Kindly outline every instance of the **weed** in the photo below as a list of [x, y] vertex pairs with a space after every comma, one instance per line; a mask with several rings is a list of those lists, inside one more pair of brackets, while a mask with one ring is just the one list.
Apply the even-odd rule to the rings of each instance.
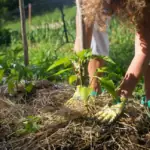
[[21, 135], [31, 133], [37, 132], [40, 128], [39, 121], [40, 123], [40, 118], [36, 116], [29, 116], [21, 122], [22, 124], [22, 128], [17, 130], [16, 133], [17, 135]]

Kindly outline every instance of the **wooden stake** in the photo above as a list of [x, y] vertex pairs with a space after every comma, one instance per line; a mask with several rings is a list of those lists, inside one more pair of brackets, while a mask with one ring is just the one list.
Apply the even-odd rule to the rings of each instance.
[[24, 0], [19, 0], [19, 6], [20, 12], [21, 26], [21, 31], [23, 44], [24, 52], [24, 63], [26, 67], [29, 63], [28, 50], [28, 46], [26, 32], [26, 26], [25, 17], [24, 4]]
[[[32, 19], [32, 4], [30, 2], [28, 5], [28, 32], [30, 35], [31, 31]], [[29, 40], [28, 46], [30, 47], [31, 43], [31, 39], [29, 35]]]
[[28, 5], [28, 19], [29, 23], [28, 21], [29, 25], [29, 32], [31, 29], [32, 17], [32, 6], [30, 2]]

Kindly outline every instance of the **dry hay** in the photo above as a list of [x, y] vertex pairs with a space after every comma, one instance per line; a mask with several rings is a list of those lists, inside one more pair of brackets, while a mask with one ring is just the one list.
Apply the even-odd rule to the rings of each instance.
[[[15, 150], [41, 150], [62, 149], [77, 150], [81, 149], [110, 150], [146, 150], [150, 149], [150, 134], [149, 130], [150, 126], [150, 119], [146, 113], [146, 109], [140, 106], [140, 104], [136, 101], [130, 100], [126, 107], [125, 111], [121, 118], [112, 125], [107, 125], [101, 124], [95, 120], [89, 117], [83, 117], [81, 109], [81, 105], [78, 113], [77, 109], [70, 108], [65, 108], [64, 103], [73, 95], [73, 88], [67, 85], [54, 85], [50, 87], [43, 89], [37, 89], [33, 95], [30, 95], [30, 99], [26, 99], [24, 98], [15, 100], [14, 97], [12, 101], [17, 104], [8, 109], [1, 109], [0, 114], [0, 150], [6, 150], [4, 149]], [[41, 127], [40, 130], [35, 133], [31, 133], [22, 135], [17, 135], [15, 131], [21, 127], [21, 120], [30, 115], [34, 116], [38, 116], [41, 118], [40, 123]], [[109, 96], [108, 94], [98, 97], [97, 105], [101, 105], [101, 107], [108, 103]]]

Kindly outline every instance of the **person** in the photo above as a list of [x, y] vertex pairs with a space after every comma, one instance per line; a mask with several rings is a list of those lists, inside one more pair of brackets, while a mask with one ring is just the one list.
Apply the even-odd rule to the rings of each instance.
[[[86, 26], [86, 24], [84, 24], [84, 36], [83, 34], [84, 42], [85, 42], [84, 49], [88, 49], [91, 48], [92, 50], [92, 54], [96, 56], [109, 56], [109, 42], [108, 35], [107, 31], [109, 23], [111, 18], [108, 16], [107, 15], [106, 26], [106, 30], [102, 31], [99, 30], [99, 27], [96, 21], [95, 21], [93, 25], [89, 26]], [[89, 61], [88, 66], [89, 82], [90, 86], [93, 90], [93, 95], [97, 95], [101, 93], [101, 87], [99, 83], [98, 79], [93, 77], [94, 76], [97, 69], [103, 67], [105, 63], [103, 59], [98, 58], [94, 58]], [[81, 51], [82, 49], [80, 43], [81, 39], [80, 38], [79, 21], [79, 15], [77, 12], [76, 17], [76, 36], [74, 48], [75, 52]], [[97, 76], [101, 76], [100, 72]]]
[[[119, 89], [117, 89], [117, 93], [120, 98], [119, 102], [105, 107], [100, 111], [96, 114], [96, 115], [101, 122], [109, 122], [109, 123], [115, 120], [122, 112], [127, 101], [127, 100], [132, 94], [141, 76], [144, 75], [145, 92], [147, 101], [150, 102], [150, 48], [150, 21], [149, 17], [150, 13], [150, 1], [148, 0], [142, 0], [139, 4], [139, 1], [131, 0], [130, 1], [126, 0], [113, 1], [109, 0], [97, 0], [93, 1], [89, 0], [85, 0], [85, 5], [83, 10], [85, 11], [84, 15], [85, 19], [85, 23], [89, 24], [87, 26], [91, 25], [95, 20], [93, 20], [93, 16], [98, 16], [97, 23], [101, 26], [102, 26], [101, 21], [103, 20], [101, 10], [105, 8], [103, 2], [107, 3], [111, 7], [112, 11], [113, 12], [121, 18], [126, 17], [128, 21], [133, 20], [134, 23], [136, 27], [135, 40], [135, 54], [131, 62], [121, 83]], [[90, 40], [90, 36], [85, 36], [89, 38]], [[97, 68], [96, 64], [92, 64], [95, 65]]]

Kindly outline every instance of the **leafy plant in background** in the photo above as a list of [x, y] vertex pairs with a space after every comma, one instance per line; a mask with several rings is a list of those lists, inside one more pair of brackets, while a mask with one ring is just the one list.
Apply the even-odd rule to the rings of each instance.
[[19, 86], [18, 88], [18, 84], [22, 81], [24, 81], [24, 83], [22, 83], [25, 87], [24, 86], [24, 91], [29, 92], [31, 92], [32, 88], [33, 87], [32, 82], [28, 82], [31, 81], [33, 75], [32, 70], [28, 67], [23, 66], [25, 65], [16, 64], [15, 63], [14, 68], [11, 68], [9, 76], [7, 78], [8, 88], [8, 92], [12, 94], [15, 93], [15, 89], [18, 90]]
[[[32, 22], [33, 29], [28, 32], [28, 37], [31, 41], [31, 45], [29, 47], [31, 64], [33, 64], [29, 67], [33, 73], [33, 79], [41, 79], [46, 78], [58, 81], [64, 81], [69, 75], [75, 71], [71, 69], [57, 76], [52, 76], [48, 74], [53, 74], [63, 68], [68, 68], [61, 65], [47, 72], [47, 69], [57, 58], [64, 57], [64, 52], [69, 55], [73, 54], [68, 51], [68, 47], [60, 50], [55, 51], [56, 48], [61, 45], [64, 40], [63, 37], [63, 26], [57, 29], [53, 29], [47, 25], [52, 24], [56, 22], [60, 22], [60, 15], [58, 15], [59, 11], [55, 12], [47, 12], [44, 14], [39, 16], [33, 15]], [[111, 73], [105, 73], [104, 74], [111, 77], [108, 79], [112, 79], [116, 86], [118, 83], [118, 78], [112, 74], [115, 73], [119, 76], [119, 80], [124, 75], [127, 68], [134, 54], [134, 31], [124, 25], [120, 25], [119, 21], [115, 18], [116, 19], [112, 19], [109, 30], [110, 44], [110, 57], [114, 60], [117, 65], [114, 65], [110, 63], [107, 65]], [[66, 23], [68, 31], [70, 41], [72, 41], [71, 36], [75, 37], [75, 13], [76, 7], [72, 7], [70, 8], [65, 8], [65, 12], [66, 18]], [[9, 28], [11, 32], [11, 41], [15, 42], [9, 47], [11, 48], [17, 45], [17, 44], [21, 38], [20, 31], [20, 22], [12, 20], [14, 22], [9, 22], [3, 27], [7, 29]], [[144, 93], [141, 89], [141, 86], [137, 86], [135, 93], [135, 96]], [[76, 82], [76, 74], [74, 74], [70, 77], [69, 82]], [[8, 68], [4, 67], [0, 69], [4, 69], [4, 75], [9, 74]], [[55, 58], [50, 57], [55, 54]], [[46, 54], [50, 51], [50, 55]], [[42, 59], [43, 57], [44, 61], [41, 61]], [[140, 84], [144, 84], [141, 81]], [[69, 49], [71, 50], [73, 46]], [[0, 15], [3, 16], [3, 13]], [[38, 29], [35, 27], [39, 27]], [[44, 53], [44, 55], [41, 54]]]
[[[11, 94], [15, 94], [17, 89], [20, 87], [18, 86], [20, 83], [24, 85], [25, 86], [24, 89], [25, 92], [29, 92], [32, 90], [33, 84], [32, 86], [33, 81], [41, 79], [45, 79], [56, 80], [57, 78], [57, 76], [51, 76], [51, 78], [49, 78], [50, 74], [49, 76], [50, 73], [46, 71], [48, 66], [54, 62], [54, 59], [55, 61], [57, 57], [53, 50], [52, 53], [50, 50], [46, 48], [46, 49], [37, 55], [36, 54], [36, 59], [34, 59], [32, 58], [29, 66], [24, 66], [23, 59], [23, 50], [21, 45], [18, 41], [15, 46], [14, 44], [7, 48], [5, 47], [1, 49], [0, 54], [0, 84], [7, 84], [8, 86], [8, 92]], [[51, 73], [58, 71], [58, 68], [57, 70], [53, 70]]]
[[144, 85], [144, 79], [142, 78], [141, 80], [137, 85], [133, 93], [133, 96], [137, 99], [141, 99], [144, 94], [145, 96], [144, 92], [145, 94], [144, 88], [145, 90]]
[[[22, 80], [25, 81], [29, 81], [31, 80], [33, 76], [32, 69], [31, 70], [30, 66], [26, 67], [24, 66], [23, 61], [23, 57], [21, 52], [23, 51], [21, 46], [19, 45], [15, 46], [17, 47], [12, 47], [12, 49], [4, 49], [0, 54], [0, 62], [1, 66], [0, 73], [0, 82], [3, 84], [7, 84], [8, 86], [8, 91], [10, 94], [14, 94], [18, 87], [18, 85]], [[24, 85], [26, 86], [25, 88], [28, 93], [32, 86], [33, 85], [29, 83]]]
[[24, 67], [23, 56], [23, 50], [22, 46], [20, 42], [18, 42], [15, 44], [9, 45], [11, 46], [7, 48], [5, 47], [1, 47], [0, 56], [0, 84], [7, 84], [8, 86], [8, 92], [11, 94], [15, 94], [19, 87], [18, 85], [21, 83], [24, 87], [24, 92], [31, 92], [33, 85], [32, 86], [33, 81], [41, 79], [46, 79], [49, 77], [49, 73], [46, 70], [49, 64], [50, 65], [56, 59], [55, 54], [50, 52], [51, 51], [46, 49], [46, 50], [37, 55], [36, 60], [32, 58], [31, 64], [26, 67], [25, 65]]
[[9, 30], [7, 29], [0, 29], [0, 46], [5, 45], [9, 45], [11, 42], [11, 34]]

